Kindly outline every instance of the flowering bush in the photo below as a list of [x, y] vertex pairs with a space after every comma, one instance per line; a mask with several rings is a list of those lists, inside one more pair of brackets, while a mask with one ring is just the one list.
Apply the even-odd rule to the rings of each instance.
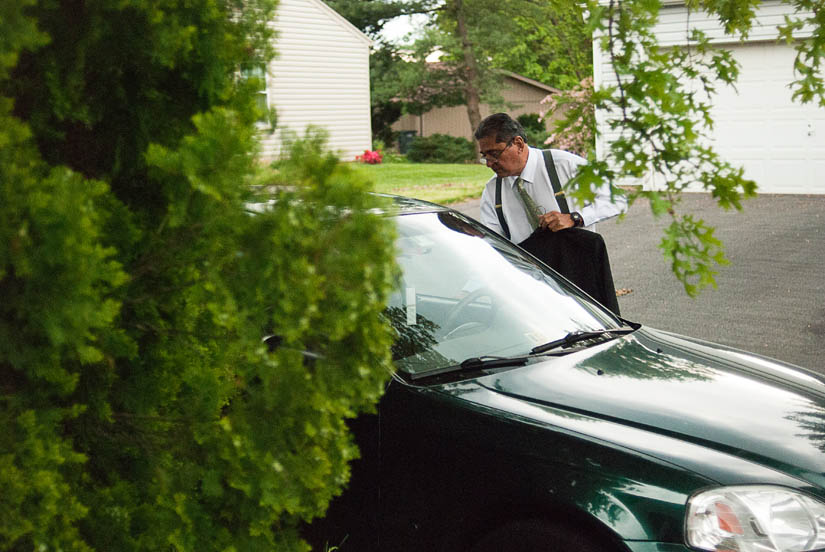
[[547, 105], [548, 109], [540, 114], [542, 120], [552, 115], [559, 109], [560, 115], [555, 122], [553, 128], [554, 133], [544, 143], [553, 147], [573, 152], [584, 157], [594, 148], [595, 111], [593, 100], [594, 89], [592, 77], [587, 77], [571, 90], [555, 95], [549, 95], [540, 102]]
[[364, 163], [373, 164], [379, 164], [382, 162], [383, 158], [381, 151], [379, 150], [369, 151], [371, 150], [365, 150], [364, 154], [356, 157], [356, 160]]

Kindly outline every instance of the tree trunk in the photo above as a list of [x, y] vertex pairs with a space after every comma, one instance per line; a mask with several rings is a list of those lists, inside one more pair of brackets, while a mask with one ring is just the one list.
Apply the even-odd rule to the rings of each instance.
[[461, 43], [463, 55], [463, 83], [468, 117], [471, 129], [474, 133], [481, 121], [480, 105], [479, 74], [476, 60], [468, 34], [466, 25], [463, 0], [455, 0], [455, 9], [458, 37]]

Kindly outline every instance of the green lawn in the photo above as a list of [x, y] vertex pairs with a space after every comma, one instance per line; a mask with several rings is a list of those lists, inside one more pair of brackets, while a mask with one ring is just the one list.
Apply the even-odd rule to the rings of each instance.
[[482, 164], [439, 164], [417, 163], [385, 163], [377, 165], [369, 165], [353, 162], [352, 167], [374, 183], [373, 189], [378, 192], [402, 195], [442, 204], [447, 204], [473, 198], [480, 198], [485, 183], [494, 173]]

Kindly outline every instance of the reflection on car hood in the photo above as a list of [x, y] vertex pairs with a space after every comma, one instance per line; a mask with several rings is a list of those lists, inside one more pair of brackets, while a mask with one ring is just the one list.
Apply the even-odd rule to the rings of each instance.
[[787, 473], [825, 487], [825, 378], [765, 358], [652, 329], [642, 329], [632, 335], [537, 364], [480, 378], [475, 381], [489, 390], [513, 399], [604, 420], [708, 448]]

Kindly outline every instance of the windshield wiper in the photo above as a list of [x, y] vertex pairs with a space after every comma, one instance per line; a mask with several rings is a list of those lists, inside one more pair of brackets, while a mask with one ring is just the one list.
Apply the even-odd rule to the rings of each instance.
[[488, 356], [474, 357], [468, 358], [458, 364], [448, 366], [419, 373], [409, 373], [408, 377], [412, 380], [422, 379], [444, 374], [468, 371], [472, 371], [487, 368], [495, 368], [513, 366], [522, 366], [526, 364], [531, 357], [526, 355], [521, 356], [507, 357]]
[[568, 333], [565, 337], [534, 347], [530, 352], [531, 355], [536, 355], [544, 353], [554, 349], [568, 347], [579, 342], [604, 336], [611, 338], [633, 332], [635, 328], [628, 326], [624, 326], [619, 328], [590, 331], [578, 331]]
[[627, 325], [619, 328], [590, 331], [570, 332], [565, 337], [533, 348], [528, 354], [509, 357], [505, 357], [486, 355], [468, 358], [460, 363], [418, 373], [407, 373], [407, 377], [413, 381], [446, 374], [495, 368], [519, 366], [523, 366], [531, 360], [541, 356], [560, 355], [568, 354], [568, 351], [551, 351], [560, 347], [566, 347], [578, 342], [605, 336], [612, 338], [632, 332], [636, 329]]
[[526, 364], [529, 357], [525, 356], [507, 357], [499, 357], [484, 356], [468, 358], [461, 362], [459, 366], [463, 370], [474, 370], [484, 368], [493, 368], [511, 366], [520, 366]]

